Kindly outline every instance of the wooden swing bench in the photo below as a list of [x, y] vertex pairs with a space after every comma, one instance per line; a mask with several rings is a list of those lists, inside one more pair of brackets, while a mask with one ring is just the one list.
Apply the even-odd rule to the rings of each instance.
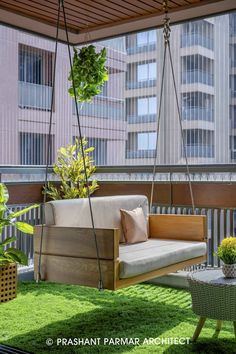
[[[148, 199], [144, 196], [136, 195], [131, 196], [97, 197], [91, 199], [100, 260], [103, 284], [105, 289], [115, 290], [183, 269], [185, 267], [205, 262], [207, 250], [206, 243], [206, 217], [202, 215], [148, 215]], [[90, 227], [91, 223], [87, 199], [54, 201], [46, 203], [45, 208], [46, 225], [44, 225], [41, 259], [41, 279], [56, 282], [97, 287], [99, 277], [97, 256], [93, 231]], [[131, 210], [142, 205], [144, 215], [148, 217], [149, 231], [149, 237], [147, 241], [133, 244], [124, 244], [120, 218], [120, 208]], [[37, 275], [39, 254], [40, 250], [41, 226], [35, 226], [34, 246], [35, 276]]]

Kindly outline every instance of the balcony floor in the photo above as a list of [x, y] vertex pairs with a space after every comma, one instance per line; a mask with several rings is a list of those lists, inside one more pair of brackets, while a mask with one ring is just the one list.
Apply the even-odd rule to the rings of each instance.
[[[224, 353], [231, 354], [235, 353], [235, 343], [232, 324], [228, 322], [223, 323], [223, 327], [219, 339], [212, 338], [215, 327], [215, 321], [207, 320], [197, 343], [180, 345], [172, 344], [159, 345], [142, 343], [152, 338], [189, 338], [193, 335], [197, 320], [191, 309], [191, 295], [186, 291], [146, 284], [137, 285], [114, 293], [106, 291], [102, 292], [84, 287], [44, 283], [38, 285], [32, 282], [19, 283], [18, 295], [17, 299], [0, 305], [0, 343], [22, 349], [36, 354], [57, 353], [69, 354], [74, 353], [167, 353]], [[56, 338], [78, 338], [82, 339], [91, 338], [100, 338], [100, 346], [56, 345]], [[139, 339], [139, 345], [104, 345], [104, 338], [112, 339], [119, 338], [126, 338]], [[54, 342], [53, 346], [47, 347], [46, 342], [47, 338], [51, 338]]]

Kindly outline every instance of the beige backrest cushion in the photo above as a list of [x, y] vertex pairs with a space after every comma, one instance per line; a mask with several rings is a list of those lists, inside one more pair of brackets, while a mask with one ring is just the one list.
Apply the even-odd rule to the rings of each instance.
[[[142, 207], [145, 217], [147, 217], [148, 211], [148, 200], [146, 196], [140, 195], [126, 195], [124, 196], [92, 197], [91, 201], [94, 219], [95, 228], [116, 228], [120, 229], [120, 242], [125, 242], [121, 222], [120, 209], [131, 210], [139, 206]], [[74, 227], [91, 227], [91, 218], [89, 209], [88, 198], [82, 199], [60, 200], [46, 203], [45, 210], [45, 220], [47, 225], [69, 226]]]
[[141, 207], [138, 207], [131, 211], [122, 209], [120, 210], [121, 214], [121, 221], [123, 229], [125, 239], [126, 243], [131, 244], [147, 241], [148, 237], [147, 225], [147, 221], [144, 215], [143, 211]]

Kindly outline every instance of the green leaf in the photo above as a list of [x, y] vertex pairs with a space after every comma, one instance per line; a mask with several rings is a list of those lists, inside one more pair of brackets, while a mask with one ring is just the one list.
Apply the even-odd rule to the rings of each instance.
[[24, 222], [16, 222], [16, 227], [19, 231], [29, 234], [33, 234], [34, 229], [33, 226], [28, 224]]
[[34, 204], [34, 205], [28, 207], [16, 212], [10, 214], [10, 216], [14, 218], [14, 217], [18, 217], [25, 214], [31, 210], [40, 206], [38, 204]]
[[7, 202], [9, 199], [9, 195], [8, 190], [4, 183], [0, 183], [0, 203], [4, 203], [3, 204], [7, 203]]
[[21, 251], [17, 249], [13, 248], [10, 248], [6, 250], [4, 254], [10, 257], [16, 262], [23, 265], [28, 265], [28, 259], [26, 255]]
[[5, 219], [0, 219], [0, 227], [5, 226], [11, 225], [12, 224], [12, 220], [9, 218], [10, 219], [7, 218], [3, 218]]
[[11, 263], [11, 260], [10, 259], [3, 256], [0, 256], [0, 264]]
[[9, 237], [5, 239], [1, 244], [1, 246], [4, 246], [11, 243], [16, 241], [18, 239], [15, 237]]

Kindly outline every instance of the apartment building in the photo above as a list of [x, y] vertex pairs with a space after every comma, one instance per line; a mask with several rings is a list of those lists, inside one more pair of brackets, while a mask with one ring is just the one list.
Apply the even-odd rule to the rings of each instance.
[[[0, 26], [0, 75], [1, 79], [0, 90], [0, 164], [7, 164], [40, 165], [46, 163], [46, 156], [52, 92], [55, 43], [49, 40], [4, 26]], [[123, 39], [117, 39], [107, 47], [107, 66], [109, 73], [109, 82], [105, 85], [101, 94], [97, 96], [92, 104], [85, 104], [80, 111], [80, 117], [83, 135], [88, 139], [89, 144], [96, 147], [94, 154], [95, 163], [103, 165], [108, 164], [124, 164], [124, 156], [113, 153], [114, 148], [120, 151], [125, 150], [126, 133], [124, 87], [126, 66]], [[52, 118], [52, 149], [50, 159], [50, 163], [54, 162], [57, 150], [61, 147], [72, 142], [78, 134], [77, 119], [75, 113], [75, 105], [73, 99], [69, 96], [68, 91], [70, 84], [68, 77], [70, 69], [66, 45], [59, 44], [56, 66], [56, 80]], [[97, 50], [101, 49], [101, 45], [97, 44]]]
[[[98, 50], [106, 45], [107, 51], [107, 66], [109, 73], [109, 81], [105, 84], [101, 93], [90, 103], [79, 105], [80, 117], [83, 135], [88, 139], [89, 145], [95, 146], [94, 157], [96, 165], [126, 165], [153, 164], [157, 142], [158, 146], [157, 164], [181, 164], [185, 162], [173, 83], [168, 55], [166, 65], [159, 136], [156, 136], [157, 118], [160, 107], [160, 92], [163, 61], [163, 36], [162, 29], [150, 30], [108, 40], [95, 44]], [[171, 48], [186, 151], [190, 164], [230, 163], [236, 161], [236, 14], [232, 13], [172, 26], [171, 35]], [[1, 79], [0, 92], [0, 164], [40, 165], [46, 163], [46, 155], [51, 101], [55, 42], [0, 25], [0, 75]], [[53, 105], [52, 148], [50, 163], [54, 162], [58, 148], [72, 142], [78, 134], [74, 100], [67, 94], [70, 84], [68, 80], [69, 66], [67, 46], [59, 44], [56, 68], [56, 77], [55, 94]]]
[[[228, 163], [233, 162], [236, 154], [235, 124], [235, 90], [236, 86], [235, 65], [236, 52], [235, 41], [235, 14], [218, 16], [214, 18], [195, 21], [173, 27], [171, 33], [171, 49], [182, 122], [186, 153], [190, 163]], [[157, 116], [160, 106], [160, 96], [161, 76], [163, 61], [163, 35], [161, 30], [153, 30], [130, 35], [126, 37], [127, 56], [126, 108], [128, 128], [128, 136], [126, 154], [127, 163], [146, 164], [152, 164], [155, 153], [156, 139]], [[181, 132], [168, 54], [167, 56], [164, 90], [162, 104], [160, 128], [158, 139], [158, 152], [157, 161], [161, 164], [179, 164], [184, 163], [184, 153], [181, 141]]]

